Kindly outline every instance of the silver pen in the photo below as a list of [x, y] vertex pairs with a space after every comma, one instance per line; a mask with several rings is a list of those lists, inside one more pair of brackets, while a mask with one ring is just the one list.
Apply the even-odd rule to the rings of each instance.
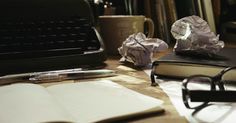
[[39, 72], [22, 74], [8, 75], [0, 77], [0, 84], [7, 84], [21, 82], [27, 82], [38, 83], [49, 82], [53, 82], [67, 80], [85, 79], [87, 78], [106, 77], [112, 76], [116, 75], [115, 71], [106, 69], [90, 70], [74, 69], [71, 69], [67, 70], [49, 71], [43, 72]]

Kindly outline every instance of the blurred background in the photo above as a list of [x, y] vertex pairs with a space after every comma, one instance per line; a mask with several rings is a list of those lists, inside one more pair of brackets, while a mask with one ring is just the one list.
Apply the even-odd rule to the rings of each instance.
[[91, 4], [94, 11], [95, 19], [96, 24], [98, 24], [97, 20], [98, 16], [103, 15], [143, 15], [150, 18], [154, 21], [155, 26], [155, 30], [154, 37], [159, 38], [165, 41], [169, 44], [173, 44], [175, 41], [170, 33], [171, 25], [177, 20], [186, 16], [195, 15], [199, 16], [207, 21], [212, 31], [220, 35], [220, 39], [226, 42], [236, 42], [236, 0], [88, 0]]

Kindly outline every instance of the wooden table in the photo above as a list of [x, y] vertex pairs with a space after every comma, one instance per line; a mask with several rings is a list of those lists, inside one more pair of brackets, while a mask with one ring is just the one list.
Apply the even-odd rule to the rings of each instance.
[[[126, 87], [141, 93], [155, 98], [160, 99], [164, 101], [163, 107], [165, 110], [165, 112], [161, 114], [153, 115], [149, 117], [144, 117], [130, 120], [130, 122], [141, 123], [160, 123], [174, 123], [172, 122], [179, 123], [183, 123], [187, 122], [187, 120], [179, 115], [175, 108], [170, 101], [168, 97], [162, 90], [159, 86], [155, 87], [152, 87], [151, 84], [150, 78], [144, 71], [139, 68], [132, 66], [132, 64], [126, 63], [128, 64], [123, 64], [119, 62], [119, 56], [115, 57], [111, 57], [105, 62], [107, 66], [104, 68], [115, 70], [117, 71], [119, 75], [117, 78], [118, 78], [117, 80], [111, 78], [111, 80], [120, 84]], [[130, 77], [129, 81], [125, 81], [119, 80], [119, 77], [120, 76], [120, 78], [125, 77], [131, 76]], [[159, 54], [160, 57], [163, 54]], [[156, 55], [155, 58], [159, 58]]]
[[[79, 80], [71, 81], [65, 81], [68, 82], [81, 82], [91, 80], [97, 80], [104, 79], [111, 80], [128, 88], [136, 91], [141, 93], [164, 101], [163, 107], [165, 111], [164, 113], [160, 113], [149, 115], [151, 116], [139, 117], [134, 119], [130, 119], [123, 122], [140, 123], [171, 123], [175, 122], [176, 123], [186, 123], [187, 121], [184, 117], [179, 115], [175, 108], [170, 101], [168, 97], [162, 90], [159, 86], [156, 87], [152, 87], [151, 84], [150, 78], [142, 69], [135, 67], [131, 64], [127, 63], [127, 64], [120, 63], [119, 60], [120, 56], [113, 56], [108, 58], [105, 62], [105, 64], [104, 68], [107, 69], [115, 70], [117, 72], [118, 76], [102, 78], [90, 79]], [[66, 82], [59, 82], [55, 83], [44, 83], [41, 85], [45, 86], [48, 86], [56, 84], [64, 83]], [[156, 55], [155, 58], [159, 58]]]

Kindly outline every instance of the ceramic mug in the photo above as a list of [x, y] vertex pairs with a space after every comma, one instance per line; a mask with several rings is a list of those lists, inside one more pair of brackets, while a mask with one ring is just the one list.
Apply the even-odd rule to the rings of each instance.
[[148, 28], [147, 32], [148, 32], [147, 36], [148, 38], [152, 38], [154, 33], [154, 26], [153, 21], [149, 18], [144, 17], [146, 16], [138, 15], [108, 15], [106, 16], [99, 16], [99, 22], [100, 32], [105, 44], [106, 49], [108, 54], [117, 55], [118, 53], [118, 49], [129, 35], [134, 34], [132, 33], [144, 32], [144, 23], [147, 23]]

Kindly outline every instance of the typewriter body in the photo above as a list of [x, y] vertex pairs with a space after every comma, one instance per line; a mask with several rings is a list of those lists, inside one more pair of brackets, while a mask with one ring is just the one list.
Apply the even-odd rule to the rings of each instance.
[[94, 24], [94, 17], [89, 4], [86, 0], [5, 0], [0, 2], [0, 75], [15, 73], [28, 72], [61, 69], [74, 68], [86, 65], [102, 63], [106, 58], [103, 42], [99, 34], [96, 30]]

